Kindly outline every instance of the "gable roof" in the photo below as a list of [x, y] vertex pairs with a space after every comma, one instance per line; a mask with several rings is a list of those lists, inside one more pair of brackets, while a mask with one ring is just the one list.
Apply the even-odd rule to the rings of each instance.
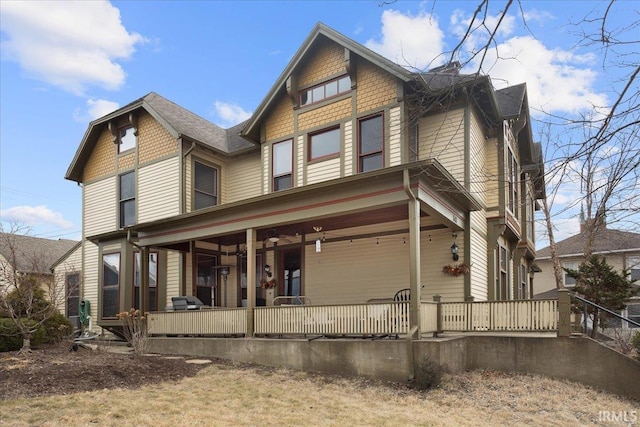
[[79, 242], [71, 240], [65, 239], [54, 240], [10, 233], [0, 233], [0, 254], [7, 262], [12, 263], [12, 252], [15, 252], [15, 267], [19, 272], [28, 273], [49, 273], [53, 265], [63, 256], [76, 247]]
[[[640, 234], [604, 228], [596, 233], [593, 244], [593, 252], [597, 254], [604, 254], [613, 252], [634, 251], [640, 251]], [[582, 255], [587, 235], [586, 231], [556, 243], [558, 254], [561, 257], [565, 257]], [[536, 259], [550, 258], [551, 254], [550, 247], [548, 246], [536, 252], [537, 254]]]
[[526, 92], [526, 83], [516, 85], [507, 87], [496, 91], [495, 93], [502, 115], [503, 119], [518, 118], [522, 110], [524, 103]]
[[259, 131], [258, 126], [264, 116], [276, 100], [278, 95], [284, 90], [286, 81], [291, 74], [300, 66], [307, 53], [317, 40], [322, 37], [331, 40], [347, 49], [357, 55], [376, 65], [403, 81], [407, 82], [412, 80], [414, 75], [410, 72], [379, 54], [371, 50], [327, 26], [319, 22], [315, 26], [270, 89], [243, 129], [241, 135], [258, 142]]
[[218, 126], [165, 98], [154, 92], [150, 93], [105, 116], [90, 123], [81, 143], [67, 171], [65, 178], [80, 183], [82, 179], [82, 170], [92, 151], [97, 141], [98, 137], [110, 121], [139, 109], [145, 110], [155, 119], [175, 138], [186, 138], [225, 155], [238, 154], [254, 147], [252, 143], [238, 136], [239, 130], [245, 123], [242, 123], [226, 130]]

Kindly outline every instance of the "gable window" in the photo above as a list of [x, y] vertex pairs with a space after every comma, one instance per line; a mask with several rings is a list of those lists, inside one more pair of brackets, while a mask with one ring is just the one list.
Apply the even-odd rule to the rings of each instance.
[[308, 155], [310, 161], [326, 158], [335, 157], [340, 153], [340, 127], [321, 131], [317, 133], [309, 135], [309, 151]]
[[135, 176], [133, 171], [119, 176], [119, 208], [120, 228], [121, 228], [135, 224], [135, 217], [136, 213], [135, 204]]
[[300, 91], [300, 105], [304, 106], [319, 102], [350, 91], [351, 89], [351, 81], [350, 76], [346, 75], [322, 84]]
[[217, 205], [218, 203], [218, 170], [215, 168], [194, 160], [194, 208], [195, 210]]
[[[564, 271], [564, 286], [571, 287], [575, 286], [576, 282], [576, 278], [570, 277], [566, 271]], [[579, 266], [578, 267], [578, 262], [574, 261], [570, 262], [563, 262], [561, 267], [577, 271]]]
[[292, 187], [292, 165], [293, 161], [292, 150], [292, 140], [289, 140], [273, 144], [272, 149], [273, 191], [285, 190]]
[[120, 267], [120, 253], [104, 254], [103, 256], [102, 277], [102, 318], [116, 318], [117, 316], [119, 305]]
[[79, 314], [80, 286], [80, 275], [77, 273], [70, 273], [65, 275], [66, 313], [67, 318], [80, 315]]
[[136, 144], [136, 140], [137, 138], [133, 127], [127, 127], [119, 130], [118, 141], [118, 152], [121, 153], [131, 149], [135, 148]]
[[[149, 288], [147, 296], [148, 306], [149, 311], [157, 311], [157, 294], [156, 290], [157, 286], [158, 258], [158, 252], [149, 252], [149, 262], [148, 266], [149, 274]], [[141, 272], [141, 256], [140, 252], [135, 252], [134, 257], [134, 277], [133, 308], [137, 309], [141, 309], [140, 298], [140, 289], [142, 281]]]
[[359, 121], [358, 147], [359, 165], [359, 172], [365, 172], [382, 168], [384, 164], [384, 160], [383, 153], [384, 149], [383, 116], [380, 114], [374, 116], [368, 117]]

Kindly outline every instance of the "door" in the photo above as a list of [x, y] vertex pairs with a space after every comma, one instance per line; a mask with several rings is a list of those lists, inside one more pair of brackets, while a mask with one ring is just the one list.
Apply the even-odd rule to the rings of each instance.
[[278, 296], [298, 296], [303, 295], [302, 290], [302, 261], [301, 248], [297, 248], [293, 249], [288, 249], [280, 252], [280, 270], [278, 288]]

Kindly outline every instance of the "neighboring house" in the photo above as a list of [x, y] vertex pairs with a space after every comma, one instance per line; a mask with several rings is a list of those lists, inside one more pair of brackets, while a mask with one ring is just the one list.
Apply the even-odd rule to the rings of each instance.
[[82, 263], [82, 242], [77, 242], [54, 263], [50, 267], [54, 274], [57, 288], [64, 293], [59, 303], [59, 309], [72, 323], [74, 327], [80, 328], [79, 318], [79, 307], [81, 292], [81, 285], [82, 273], [81, 269]]
[[[631, 279], [638, 280], [636, 284], [640, 285], [640, 234], [610, 229], [605, 226], [595, 234], [592, 247], [593, 254], [605, 257], [608, 264], [618, 271], [626, 270]], [[556, 286], [550, 247], [545, 247], [537, 252], [536, 263], [542, 271], [537, 273], [534, 288], [536, 298], [557, 297]], [[584, 251], [587, 233], [582, 222], [580, 233], [561, 241], [556, 244], [562, 267], [577, 270], [584, 259]], [[640, 322], [640, 298], [634, 298], [622, 314], [630, 319]], [[563, 287], [572, 288], [575, 284], [575, 279], [570, 277], [567, 273], [563, 271]]]
[[[162, 311], [177, 295], [195, 295], [207, 305], [222, 307], [271, 305], [275, 296], [303, 295], [314, 304], [362, 303], [371, 299], [390, 298], [400, 289], [409, 287], [418, 300], [430, 300], [437, 294], [447, 301], [531, 298], [532, 286], [531, 268], [536, 255], [533, 225], [536, 200], [545, 197], [541, 148], [532, 141], [526, 84], [495, 90], [488, 76], [459, 74], [459, 63], [422, 73], [412, 73], [320, 23], [316, 25], [249, 120], [226, 131], [153, 92], [90, 124], [65, 176], [83, 186], [82, 297], [91, 301], [91, 315], [100, 327], [117, 327], [117, 313], [132, 307]], [[468, 274], [444, 275], [446, 267], [462, 263], [469, 267]], [[273, 290], [260, 285], [275, 278]]]
[[[28, 275], [36, 275], [42, 278], [43, 285], [53, 279], [58, 295], [55, 302], [62, 313], [68, 316], [66, 309], [66, 298], [68, 294], [66, 286], [58, 279], [59, 275], [63, 275], [73, 269], [69, 263], [62, 265], [58, 261], [71, 252], [80, 248], [81, 242], [65, 239], [54, 240], [10, 233], [0, 233], [0, 265], [3, 269], [3, 274], [0, 280], [5, 280], [5, 268], [11, 270], [16, 269], [17, 274]], [[79, 259], [77, 259], [76, 266], [80, 265]], [[54, 267], [58, 268], [54, 276]]]

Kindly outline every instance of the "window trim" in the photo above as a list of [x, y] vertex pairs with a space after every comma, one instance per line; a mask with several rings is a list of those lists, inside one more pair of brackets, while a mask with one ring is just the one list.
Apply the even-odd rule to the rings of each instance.
[[[67, 318], [79, 316], [80, 289], [80, 272], [76, 271], [72, 271], [65, 274], [65, 314]], [[75, 307], [75, 314], [69, 314], [69, 304], [72, 297], [77, 300]], [[73, 288], [75, 295], [72, 296], [72, 289], [69, 288], [70, 282], [70, 277], [76, 277], [75, 282]]]
[[[341, 150], [342, 136], [341, 127], [339, 124], [334, 126], [322, 129], [314, 132], [310, 132], [307, 136], [307, 159], [308, 163], [312, 163], [337, 158], [339, 158], [341, 154]], [[338, 144], [337, 151], [331, 153], [316, 157], [312, 157], [313, 143], [313, 137], [331, 132], [338, 130]]]
[[[576, 279], [570, 278], [564, 268], [568, 268], [572, 270], [578, 270], [581, 264], [577, 261], [563, 261], [562, 260], [561, 265], [563, 269], [563, 286], [572, 288], [575, 287], [576, 283]], [[569, 278], [575, 282], [571, 283], [567, 284], [567, 278]]]
[[[221, 168], [217, 165], [206, 161], [199, 158], [193, 158], [192, 165], [192, 183], [191, 188], [192, 192], [191, 203], [191, 210], [195, 211], [209, 207], [221, 205], [220, 197], [221, 189], [220, 190], [221, 183], [220, 174]], [[215, 188], [216, 194], [214, 195], [216, 202], [214, 205], [198, 208], [196, 208], [196, 193], [199, 192], [203, 194], [209, 194], [202, 191], [196, 190], [196, 162], [202, 165], [210, 168], [216, 171], [216, 179]]]
[[[321, 102], [339, 97], [352, 92], [352, 85], [351, 76], [347, 73], [345, 73], [326, 81], [306, 87], [298, 91], [298, 102], [301, 108], [305, 108], [316, 104], [320, 104]], [[323, 94], [322, 98], [315, 100], [312, 95], [312, 101], [307, 103], [303, 103], [303, 95], [309, 93], [313, 93], [313, 91], [322, 87], [323, 89]], [[336, 82], [337, 86], [337, 90], [336, 94], [328, 96], [326, 94], [326, 87], [333, 82]], [[349, 79], [348, 89], [341, 92], [339, 88], [340, 86], [338, 82], [346, 78]]]
[[[118, 155], [123, 154], [127, 153], [127, 154], [136, 148], [138, 143], [137, 138], [137, 132], [133, 125], [129, 125], [123, 126], [118, 129], [117, 144], [118, 150]], [[134, 142], [132, 147], [123, 150], [121, 149], [122, 145], [122, 137], [123, 131], [126, 135], [126, 132], [130, 129], [132, 130], [132, 134], [134, 138]]]
[[520, 204], [519, 197], [520, 192], [518, 187], [519, 183], [520, 175], [518, 171], [519, 169], [519, 165], [514, 151], [509, 144], [507, 147], [507, 159], [506, 163], [507, 175], [507, 200], [506, 207], [513, 216], [518, 219], [520, 218], [519, 211]]
[[[100, 320], [110, 320], [117, 319], [117, 315], [120, 309], [120, 300], [122, 269], [122, 254], [118, 251], [116, 252], [110, 252], [102, 254], [101, 272], [100, 281]], [[116, 299], [117, 305], [116, 312], [114, 316], [105, 316], [104, 309], [104, 304], [105, 300], [104, 296], [104, 292], [105, 284], [104, 286], [105, 273], [104, 269], [105, 261], [105, 257], [109, 256], [111, 255], [118, 255], [118, 281], [117, 285], [111, 287], [117, 288], [117, 295]]]
[[[375, 154], [380, 153], [382, 162], [380, 169], [384, 169], [386, 160], [385, 155], [386, 146], [385, 145], [385, 124], [384, 111], [380, 112], [359, 118], [358, 117], [357, 128], [357, 163], [358, 173], [370, 172], [368, 171], [363, 171], [362, 164], [362, 159], [365, 158], [370, 157]], [[362, 145], [362, 133], [361, 124], [366, 121], [371, 120], [380, 116], [381, 122], [381, 129], [382, 145], [380, 151], [373, 151], [366, 153], [362, 153], [361, 149]]]
[[[119, 227], [121, 229], [136, 224], [137, 211], [136, 200], [136, 180], [135, 171], [129, 171], [118, 175], [118, 209], [119, 217], [118, 215]], [[127, 199], [123, 199], [122, 194], [122, 178], [128, 175], [133, 175], [133, 196]], [[133, 202], [134, 206], [134, 211], [132, 220], [131, 224], [125, 224], [125, 217], [123, 207], [126, 202]]]
[[[294, 151], [293, 138], [289, 138], [281, 141], [276, 142], [271, 145], [271, 188], [272, 192], [281, 191], [294, 187], [293, 173], [294, 165]], [[276, 146], [285, 143], [290, 143], [290, 163], [289, 172], [277, 175], [275, 173], [275, 162]], [[275, 184], [277, 178], [281, 178], [287, 176], [287, 174], [290, 178], [290, 186], [285, 189], [277, 189]]]

